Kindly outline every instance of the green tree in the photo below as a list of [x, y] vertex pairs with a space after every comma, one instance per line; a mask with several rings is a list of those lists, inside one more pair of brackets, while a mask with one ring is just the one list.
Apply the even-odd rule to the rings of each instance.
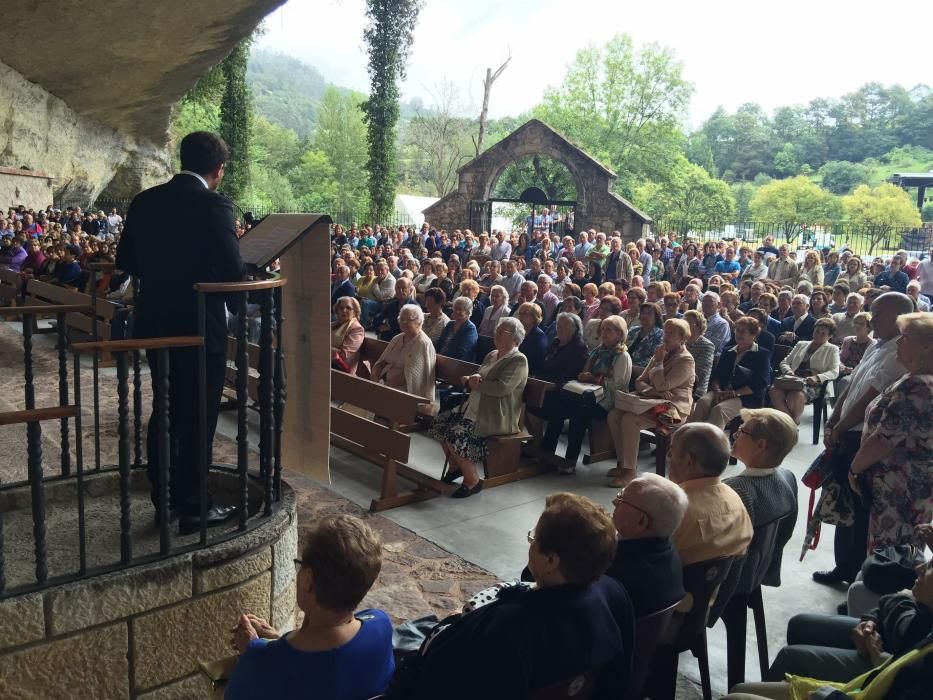
[[782, 223], [787, 240], [792, 243], [800, 233], [803, 226], [828, 223], [837, 218], [840, 212], [840, 205], [836, 197], [803, 176], [799, 176], [782, 180], [776, 180], [762, 186], [748, 205], [756, 221]]
[[318, 121], [314, 131], [313, 148], [325, 154], [334, 173], [335, 197], [331, 205], [338, 213], [359, 212], [366, 204], [366, 169], [367, 153], [366, 130], [360, 105], [363, 96], [354, 92], [343, 94], [336, 88], [332, 86], [326, 90], [318, 107]]
[[303, 211], [334, 211], [334, 203], [337, 199], [338, 191], [336, 170], [325, 153], [319, 150], [308, 150], [303, 154], [299, 164], [287, 175], [300, 206]]
[[224, 79], [224, 89], [220, 104], [220, 134], [228, 146], [230, 153], [220, 190], [236, 202], [240, 202], [249, 189], [250, 131], [251, 97], [249, 87], [246, 81], [246, 74], [251, 38], [247, 37], [240, 42], [222, 62], [221, 67]]
[[757, 188], [752, 183], [744, 182], [732, 184], [732, 192], [736, 207], [736, 219], [739, 221], [748, 221], [751, 217], [750, 202], [754, 196]]
[[[552, 200], [575, 200], [577, 196], [576, 186], [573, 177], [565, 164], [547, 156], [535, 155], [521, 158], [506, 166], [497, 180], [492, 191], [492, 196], [507, 199], [517, 199], [526, 188], [538, 187]], [[528, 209], [527, 205], [522, 208]]]
[[678, 160], [670, 178], [662, 183], [645, 183], [636, 189], [636, 203], [654, 218], [676, 222], [682, 235], [698, 224], [720, 224], [730, 220], [735, 216], [736, 204], [731, 188], [724, 181], [712, 178], [706, 170], [681, 156]]
[[818, 170], [822, 180], [822, 186], [833, 194], [842, 195], [850, 193], [857, 185], [865, 183], [868, 175], [866, 168], [862, 165], [846, 161], [829, 161]]
[[369, 52], [368, 70], [371, 82], [370, 97], [362, 104], [367, 129], [368, 155], [369, 193], [373, 217], [377, 220], [384, 220], [393, 206], [396, 183], [396, 127], [399, 117], [399, 81], [405, 77], [405, 59], [413, 39], [413, 33], [422, 4], [421, 0], [367, 0], [367, 13], [368, 23], [363, 36]]
[[851, 222], [865, 226], [872, 249], [880, 242], [887, 239], [895, 228], [921, 226], [921, 217], [910, 195], [902, 189], [891, 183], [884, 183], [872, 188], [867, 185], [861, 185], [850, 195], [843, 198], [843, 206], [847, 217]]
[[924, 205], [921, 213], [921, 217], [922, 221], [928, 223], [933, 221], [933, 203], [929, 203]]
[[790, 143], [785, 143], [783, 147], [776, 153], [773, 159], [773, 169], [776, 174], [782, 176], [789, 176], [797, 174], [799, 170], [796, 152], [794, 145]]
[[689, 104], [693, 86], [682, 76], [683, 68], [670, 49], [652, 43], [636, 50], [629, 35], [618, 34], [601, 48], [589, 47], [578, 51], [561, 85], [547, 90], [543, 102], [533, 109], [533, 115], [553, 127], [593, 156], [612, 166], [620, 175], [616, 185], [622, 194], [631, 196], [637, 182], [644, 180], [663, 180], [679, 155], [683, 138], [679, 126]]
[[458, 96], [456, 86], [445, 80], [432, 91], [433, 103], [432, 108], [419, 110], [408, 126], [407, 139], [420, 154], [426, 177], [433, 187], [432, 195], [443, 197], [457, 186], [457, 169], [473, 157], [475, 147], [470, 137], [473, 126], [469, 120], [456, 116]]

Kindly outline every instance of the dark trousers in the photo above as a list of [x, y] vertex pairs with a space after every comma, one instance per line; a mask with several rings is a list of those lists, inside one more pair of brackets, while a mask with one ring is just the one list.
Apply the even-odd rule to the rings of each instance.
[[595, 418], [603, 418], [607, 417], [607, 411], [598, 405], [585, 405], [578, 401], [571, 399], [567, 399], [559, 394], [545, 404], [547, 422], [547, 426], [541, 447], [544, 451], [551, 452], [555, 451], [565, 419], [569, 419], [568, 442], [565, 459], [575, 463], [580, 453], [584, 437], [590, 421]]
[[[178, 510], [181, 515], [198, 515], [200, 508], [200, 489], [198, 471], [198, 452], [199, 438], [198, 411], [199, 395], [198, 350], [193, 348], [170, 350], [169, 383], [169, 428], [171, 448], [170, 463], [170, 508]], [[156, 392], [165, 370], [159, 363], [158, 353], [149, 351], [147, 355], [153, 386], [153, 409], [148, 426], [147, 441], [147, 472], [151, 487], [151, 500], [157, 508], [160, 500], [159, 462], [160, 454], [158, 434], [160, 429]], [[225, 353], [206, 353], [206, 389], [207, 451], [210, 458], [222, 394], [226, 363]], [[208, 493], [208, 509], [213, 504]]]
[[783, 681], [786, 673], [814, 678], [825, 681], [847, 682], [874, 667], [868, 659], [860, 656], [853, 645], [852, 631], [859, 622], [858, 618], [809, 614], [795, 615], [789, 622], [787, 633], [787, 645], [779, 652], [764, 681]]
[[840, 469], [835, 473], [843, 489], [850, 492], [853, 507], [854, 521], [853, 526], [835, 525], [834, 544], [835, 565], [845, 581], [852, 583], [860, 571], [867, 555], [867, 551], [870, 505], [850, 489], [847, 477], [848, 466], [858, 450], [861, 439], [861, 432], [849, 431], [840, 438], [839, 457]]

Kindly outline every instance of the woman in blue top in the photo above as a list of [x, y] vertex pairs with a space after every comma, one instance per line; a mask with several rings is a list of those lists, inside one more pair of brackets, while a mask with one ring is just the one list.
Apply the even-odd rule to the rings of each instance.
[[394, 673], [391, 622], [384, 612], [377, 610], [354, 611], [371, 587], [381, 569], [381, 545], [369, 527], [359, 519], [346, 515], [324, 517], [308, 535], [301, 559], [297, 561], [297, 603], [305, 614], [301, 627], [281, 637], [267, 622], [250, 615], [242, 615], [233, 633], [232, 645], [241, 655], [225, 691], [227, 700], [313, 698], [317, 700], [365, 700], [384, 692]]

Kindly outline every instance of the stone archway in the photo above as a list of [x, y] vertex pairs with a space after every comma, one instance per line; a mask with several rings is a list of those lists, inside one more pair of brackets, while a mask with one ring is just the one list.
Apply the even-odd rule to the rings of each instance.
[[534, 118], [458, 170], [458, 188], [424, 210], [426, 220], [435, 228], [449, 230], [468, 227], [472, 209], [478, 206], [486, 206], [496, 182], [508, 165], [524, 157], [538, 155], [547, 156], [565, 165], [573, 178], [576, 188], [575, 227], [577, 231], [592, 228], [601, 231], [620, 230], [627, 241], [644, 236], [652, 219], [611, 190], [617, 175], [541, 121]]

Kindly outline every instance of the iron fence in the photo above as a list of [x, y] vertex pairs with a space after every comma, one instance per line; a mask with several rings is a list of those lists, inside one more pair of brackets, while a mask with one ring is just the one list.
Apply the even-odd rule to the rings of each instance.
[[[12, 516], [0, 507], [0, 599], [150, 562], [220, 543], [262, 524], [273, 514], [281, 498], [281, 444], [285, 397], [285, 379], [282, 340], [281, 290], [284, 278], [251, 282], [197, 285], [199, 336], [109, 341], [99, 340], [94, 304], [0, 307], [0, 318], [22, 321], [25, 411], [0, 412], [0, 426], [26, 425], [27, 478], [0, 483], [0, 502], [13, 502], [18, 492], [28, 488], [32, 525], [32, 576], [10, 582], [11, 562], [21, 574], [27, 563], [14, 559], [21, 548], [4, 548], [4, 520]], [[160, 366], [171, 367], [170, 355], [182, 348], [199, 354], [199, 440], [197, 461], [201, 509], [196, 528], [181, 533], [199, 536], [194, 540], [176, 541], [170, 529], [170, 395], [173, 371], [163, 372], [153, 388], [157, 419], [159, 504], [156, 516], [160, 540], [156, 553], [135, 549], [130, 483], [135, 470], [145, 469], [142, 435], [141, 353], [158, 354]], [[238, 313], [235, 336], [237, 419], [237, 456], [235, 465], [211, 465], [206, 435], [205, 344], [205, 296], [217, 293], [236, 297]], [[96, 493], [97, 477], [117, 476], [119, 487], [119, 554], [116, 562], [88, 563], [88, 498]], [[46, 507], [46, 487], [68, 485], [77, 521], [77, 560], [53, 572], [49, 564], [49, 514]], [[117, 404], [117, 465], [101, 465], [99, 441], [102, 432], [97, 397], [97, 358], [107, 352], [116, 360]], [[33, 338], [37, 319], [55, 317], [57, 339], [58, 405], [36, 408], [36, 381], [41, 381], [34, 373]], [[249, 473], [247, 415], [250, 375], [246, 305], [248, 296], [259, 301], [262, 322], [257, 372], [260, 433], [258, 473]], [[207, 533], [207, 505], [208, 473], [224, 472], [237, 475], [236, 503], [238, 519], [234, 527]], [[92, 466], [85, 465], [81, 374], [82, 356], [94, 357], [93, 429], [96, 455]], [[42, 451], [42, 424], [59, 421], [60, 468], [46, 471]], [[67, 318], [69, 314], [90, 314], [93, 320], [91, 341], [70, 343]], [[250, 485], [261, 493], [261, 503], [250, 509]], [[71, 388], [68, 379], [68, 349], [73, 361]], [[73, 444], [68, 421], [74, 420]]]
[[840, 250], [847, 249], [862, 257], [891, 254], [896, 251], [902, 249], [918, 254], [929, 253], [933, 240], [933, 224], [926, 224], [921, 227], [900, 227], [884, 225], [864, 225], [847, 222], [833, 222], [821, 225], [812, 225], [790, 222], [733, 221], [729, 222], [688, 222], [677, 220], [660, 219], [652, 224], [652, 231], [657, 235], [671, 235], [679, 240], [686, 239], [703, 242], [707, 241], [736, 240], [751, 247], [757, 247], [769, 236], [773, 238], [776, 245], [786, 244], [796, 248], [804, 247], [809, 248]]

